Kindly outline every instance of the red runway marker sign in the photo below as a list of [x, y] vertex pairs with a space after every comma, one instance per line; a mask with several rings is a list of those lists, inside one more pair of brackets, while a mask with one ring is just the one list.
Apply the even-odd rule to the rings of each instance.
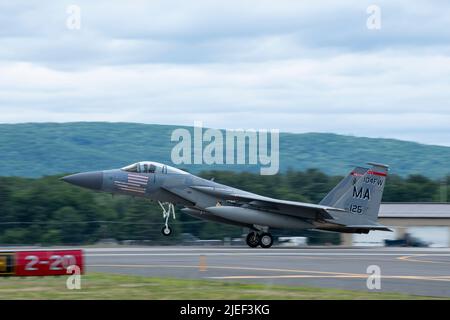
[[47, 276], [68, 275], [67, 268], [74, 265], [80, 268], [80, 272], [83, 273], [84, 269], [83, 253], [82, 250], [60, 250], [42, 251], [27, 251], [5, 252], [0, 252], [0, 276]]

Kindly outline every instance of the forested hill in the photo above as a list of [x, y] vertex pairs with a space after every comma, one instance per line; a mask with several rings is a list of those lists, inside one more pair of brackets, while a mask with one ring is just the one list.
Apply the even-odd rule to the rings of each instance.
[[[0, 124], [0, 176], [13, 176], [36, 177], [55, 174], [122, 167], [130, 163], [143, 160], [151, 160], [171, 164], [171, 150], [178, 142], [171, 142], [171, 134], [178, 126], [122, 123], [81, 122], [83, 123], [54, 123]], [[319, 133], [296, 134], [282, 133], [280, 137], [280, 171], [290, 169], [303, 171], [309, 168], [316, 168], [328, 174], [343, 175], [350, 169], [350, 165], [373, 161], [391, 165], [391, 172], [403, 176], [414, 174], [420, 174], [433, 178], [439, 178], [450, 174], [450, 147], [426, 145], [390, 139], [378, 139]], [[253, 165], [217, 165], [213, 167], [206, 165], [181, 165], [193, 173], [203, 170], [231, 170], [259, 172], [260, 167]]]

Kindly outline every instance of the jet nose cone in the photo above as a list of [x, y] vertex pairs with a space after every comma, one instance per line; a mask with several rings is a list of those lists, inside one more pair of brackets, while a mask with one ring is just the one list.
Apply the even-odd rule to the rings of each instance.
[[63, 177], [62, 180], [71, 184], [78, 186], [95, 190], [99, 190], [102, 188], [103, 180], [103, 173], [102, 171], [98, 171], [96, 172], [92, 172], [80, 173], [67, 176]]

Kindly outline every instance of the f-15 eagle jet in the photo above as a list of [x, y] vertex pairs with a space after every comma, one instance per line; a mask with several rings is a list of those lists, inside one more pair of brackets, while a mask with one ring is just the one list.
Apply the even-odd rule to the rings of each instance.
[[110, 193], [144, 197], [160, 203], [165, 221], [162, 232], [166, 237], [173, 233], [168, 223], [171, 215], [175, 218], [175, 205], [182, 206], [181, 211], [197, 218], [205, 220], [250, 228], [246, 240], [248, 246], [268, 248], [274, 243], [268, 228], [293, 229], [313, 229], [349, 233], [367, 233], [373, 230], [392, 231], [386, 227], [377, 223], [378, 214], [388, 169], [388, 165], [369, 163], [370, 168], [356, 167], [317, 204], [306, 203], [276, 199], [241, 190], [198, 177], [194, 175], [170, 166], [155, 162], [144, 161], [118, 169], [74, 174], [61, 178], [67, 182], [82, 187]]

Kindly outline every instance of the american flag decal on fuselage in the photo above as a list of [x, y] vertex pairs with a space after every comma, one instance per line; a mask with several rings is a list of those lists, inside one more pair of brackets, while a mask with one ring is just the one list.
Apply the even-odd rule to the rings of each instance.
[[143, 194], [145, 194], [146, 188], [148, 181], [149, 177], [147, 176], [135, 174], [128, 174], [127, 177], [127, 182], [118, 181], [114, 181], [114, 183], [118, 189], [123, 191], [132, 192]]

